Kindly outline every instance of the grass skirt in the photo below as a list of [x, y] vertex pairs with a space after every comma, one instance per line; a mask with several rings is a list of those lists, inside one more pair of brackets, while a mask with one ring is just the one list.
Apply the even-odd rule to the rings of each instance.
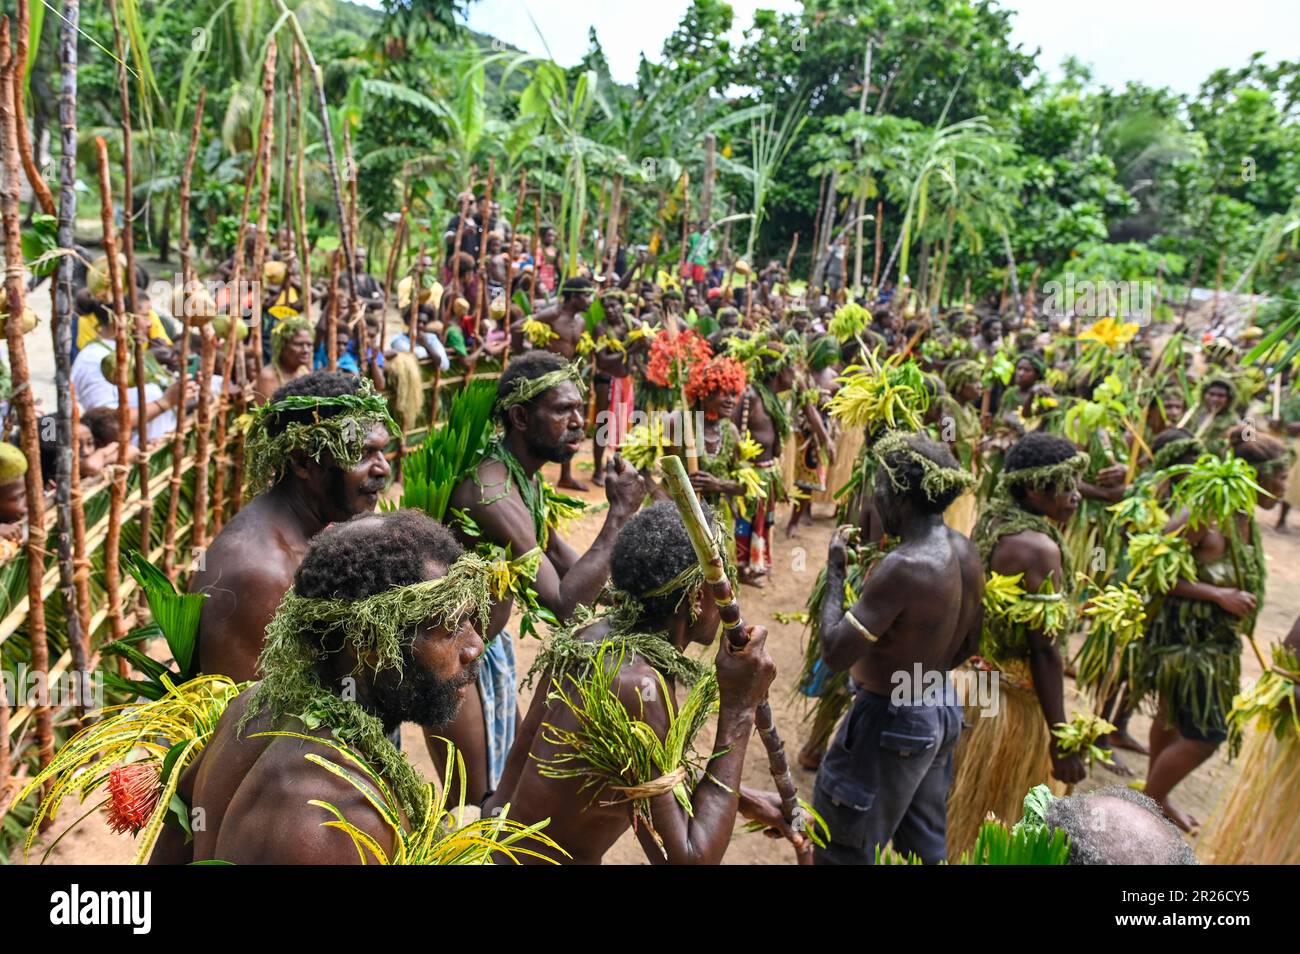
[[1220, 803], [1197, 844], [1197, 854], [1204, 864], [1236, 864], [1291, 865], [1300, 864], [1300, 736], [1289, 730], [1281, 741], [1270, 731], [1251, 731], [1241, 761], [1241, 772], [1233, 786]]
[[947, 820], [948, 858], [957, 858], [973, 846], [981, 824], [990, 812], [1009, 826], [1023, 817], [1023, 800], [1028, 790], [1041, 783], [1049, 784], [1057, 794], [1064, 793], [1064, 786], [1051, 778], [1050, 734], [1026, 667], [1023, 673], [1004, 672], [1000, 681], [998, 715], [981, 714], [978, 708], [967, 705], [964, 720], [972, 726], [959, 741], [954, 758], [953, 780], [949, 794]]

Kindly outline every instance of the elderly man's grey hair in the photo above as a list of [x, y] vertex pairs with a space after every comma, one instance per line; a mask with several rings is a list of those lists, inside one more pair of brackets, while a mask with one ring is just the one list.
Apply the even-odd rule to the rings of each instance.
[[1157, 803], [1147, 796], [1127, 787], [1110, 786], [1097, 791], [1053, 800], [1046, 811], [1045, 820], [1049, 828], [1065, 830], [1070, 840], [1069, 865], [1197, 865], [1195, 855], [1176, 827], [1166, 818]]

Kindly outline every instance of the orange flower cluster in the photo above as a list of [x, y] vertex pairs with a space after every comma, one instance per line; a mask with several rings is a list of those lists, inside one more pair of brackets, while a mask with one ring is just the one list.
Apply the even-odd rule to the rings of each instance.
[[678, 387], [681, 382], [677, 376], [679, 367], [687, 374], [696, 366], [708, 360], [712, 355], [712, 348], [704, 338], [694, 331], [687, 329], [673, 337], [663, 330], [652, 340], [646, 372], [647, 380], [660, 387]]
[[116, 833], [137, 834], [153, 815], [161, 792], [160, 776], [156, 766], [147, 762], [136, 762], [114, 768], [110, 773], [107, 786], [109, 792], [108, 815], [108, 825]]
[[709, 395], [716, 393], [731, 393], [738, 396], [744, 391], [747, 381], [746, 371], [743, 364], [731, 357], [719, 356], [693, 366], [685, 389], [687, 400], [692, 404], [696, 404]]

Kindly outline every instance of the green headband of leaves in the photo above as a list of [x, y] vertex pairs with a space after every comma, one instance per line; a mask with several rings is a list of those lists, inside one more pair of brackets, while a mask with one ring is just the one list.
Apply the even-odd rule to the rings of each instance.
[[375, 654], [374, 670], [403, 669], [402, 649], [413, 642], [415, 627], [422, 623], [453, 628], [468, 613], [474, 614], [481, 630], [485, 631], [489, 620], [489, 563], [473, 554], [464, 554], [438, 579], [401, 586], [358, 600], [301, 597], [290, 587], [266, 630], [266, 645], [260, 665], [266, 675], [304, 669], [343, 647], [328, 649], [305, 641], [305, 634], [339, 633], [356, 654], [358, 672], [371, 652]]
[[906, 492], [913, 489], [898, 461], [899, 456], [921, 468], [922, 476], [920, 489], [932, 503], [955, 491], [959, 493], [974, 486], [976, 480], [972, 474], [960, 469], [945, 467], [915, 450], [909, 443], [912, 434], [904, 431], [892, 431], [887, 433], [873, 445], [872, 452], [881, 469], [888, 477], [895, 491]]
[[1196, 438], [1183, 438], [1172, 441], [1154, 453], [1152, 464], [1153, 470], [1162, 471], [1179, 462], [1186, 456], [1192, 455], [1198, 457], [1203, 451], [1203, 446], [1200, 440]]
[[1014, 489], [1055, 491], [1069, 487], [1078, 476], [1087, 470], [1089, 463], [1089, 457], [1081, 452], [1056, 463], [1014, 470], [1004, 470], [999, 478], [998, 484], [999, 490], [1008, 491]]
[[527, 403], [546, 391], [559, 386], [568, 381], [572, 381], [579, 390], [580, 395], [585, 396], [586, 390], [581, 369], [574, 363], [566, 363], [565, 367], [544, 374], [535, 378], [516, 378], [512, 390], [505, 395], [498, 397], [496, 404], [497, 411], [502, 412], [515, 405]]
[[[362, 379], [360, 390], [352, 394], [329, 397], [294, 395], [264, 405], [253, 411], [246, 432], [245, 451], [248, 469], [248, 496], [256, 496], [283, 478], [293, 451], [302, 451], [318, 463], [322, 463], [324, 454], [329, 453], [340, 468], [351, 469], [361, 461], [369, 432], [375, 424], [383, 424], [392, 435], [400, 434], [400, 430], [389, 413], [386, 398], [374, 392], [368, 379]], [[269, 427], [279, 414], [312, 411], [311, 422], [291, 421], [279, 434], [270, 434]]]

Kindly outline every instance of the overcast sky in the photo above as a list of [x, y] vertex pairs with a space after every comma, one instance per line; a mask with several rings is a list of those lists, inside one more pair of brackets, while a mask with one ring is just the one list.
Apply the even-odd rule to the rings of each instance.
[[[1092, 65], [1097, 82], [1117, 87], [1132, 79], [1191, 93], [1214, 68], [1241, 66], [1256, 49], [1264, 51], [1269, 61], [1300, 56], [1300, 0], [1084, 0], [1004, 0], [1002, 5], [1017, 11], [1013, 19], [1013, 39], [1030, 51], [1041, 46], [1039, 65], [1052, 71], [1069, 53]], [[473, 0], [467, 24], [538, 56], [546, 53], [537, 28], [558, 63], [573, 65], [586, 50], [588, 27], [595, 26], [616, 80], [631, 82], [641, 52], [657, 60], [663, 43], [690, 4], [687, 0], [654, 0], [648, 3], [599, 3], [570, 0]], [[738, 34], [751, 24], [755, 8], [795, 11], [801, 5], [793, 0], [732, 0]], [[373, 6], [378, 0], [360, 0]]]

